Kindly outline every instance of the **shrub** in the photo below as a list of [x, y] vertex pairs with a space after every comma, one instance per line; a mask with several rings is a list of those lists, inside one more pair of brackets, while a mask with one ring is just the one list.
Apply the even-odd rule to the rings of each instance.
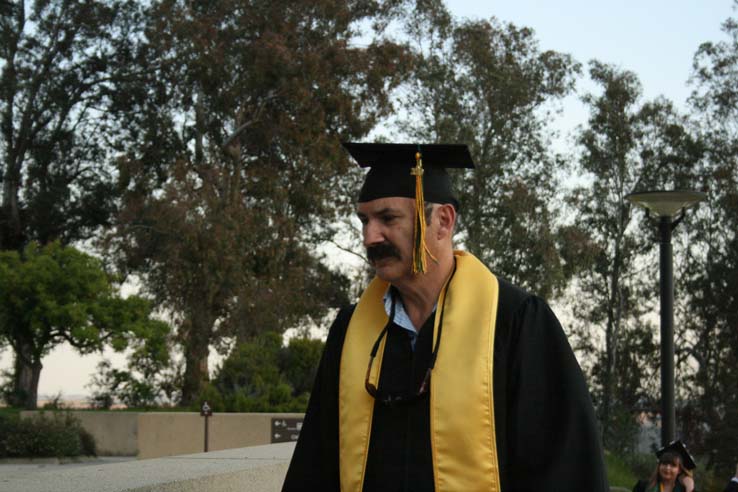
[[0, 458], [13, 457], [70, 457], [84, 455], [96, 455], [96, 449], [94, 438], [82, 428], [80, 422], [69, 413], [53, 413], [49, 416], [43, 412], [30, 418], [22, 419], [15, 415], [0, 415]]
[[282, 345], [282, 337], [279, 333], [265, 332], [252, 339], [235, 347], [217, 371], [212, 383], [204, 386], [197, 400], [197, 410], [205, 399], [214, 411], [243, 412], [304, 412], [307, 406], [309, 395], [324, 345], [322, 341], [307, 339], [292, 339], [287, 347]]
[[62, 393], [58, 391], [58, 393], [49, 399], [42, 407], [43, 410], [65, 410], [65, 405], [63, 399]]
[[227, 411], [222, 395], [216, 387], [209, 383], [204, 383], [201, 388], [201, 390], [193, 405], [191, 406], [191, 410], [198, 412], [200, 411], [204, 402], [207, 402], [213, 412], [220, 412]]
[[620, 457], [605, 450], [605, 460], [607, 471], [608, 481], [611, 487], [623, 487], [630, 490], [639, 478], [645, 478], [645, 475], [634, 474], [628, 463]]
[[632, 471], [637, 478], [641, 480], [645, 480], [650, 478], [656, 468], [658, 462], [654, 453], [633, 453], [624, 456], [623, 460]]
[[87, 456], [97, 456], [97, 452], [96, 443], [94, 437], [86, 430], [80, 426], [79, 429], [79, 433], [82, 455]]

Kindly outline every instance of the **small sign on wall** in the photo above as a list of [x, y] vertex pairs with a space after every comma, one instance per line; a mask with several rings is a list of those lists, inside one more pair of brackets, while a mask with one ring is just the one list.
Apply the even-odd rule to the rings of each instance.
[[209, 417], [213, 415], [212, 409], [209, 405], [207, 401], [204, 401], [204, 402], [201, 408], [200, 415], [204, 417]]
[[293, 442], [297, 440], [303, 424], [303, 418], [273, 418], [271, 420], [271, 443]]
[[208, 424], [209, 418], [213, 416], [212, 408], [208, 404], [205, 400], [202, 406], [200, 414], [204, 419], [204, 452], [208, 452], [209, 448], [209, 428]]

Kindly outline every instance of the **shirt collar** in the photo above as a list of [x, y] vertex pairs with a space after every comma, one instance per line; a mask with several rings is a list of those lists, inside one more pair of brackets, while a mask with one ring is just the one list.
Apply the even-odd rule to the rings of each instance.
[[[417, 336], [418, 331], [410, 319], [399, 296], [393, 288], [390, 285], [384, 295], [383, 299], [385, 310], [389, 317], [391, 314], [393, 296], [398, 296], [395, 307], [395, 312], [394, 323], [404, 329], [410, 331], [413, 336]], [[437, 305], [437, 301], [433, 308], [433, 312], [435, 312]]]
[[[411, 332], [413, 336], [417, 336], [417, 331], [405, 310], [402, 300], [398, 298], [395, 303], [395, 310], [394, 323], [402, 328]], [[383, 298], [385, 310], [388, 316], [390, 316], [392, 307], [393, 297], [397, 295], [392, 287], [390, 286], [385, 293]]]

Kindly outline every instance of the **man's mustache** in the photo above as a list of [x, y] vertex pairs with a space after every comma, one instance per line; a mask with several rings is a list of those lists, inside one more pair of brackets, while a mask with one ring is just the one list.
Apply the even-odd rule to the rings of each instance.
[[401, 259], [401, 255], [399, 250], [392, 244], [388, 242], [387, 242], [374, 245], [367, 248], [367, 256], [370, 262], [374, 262], [386, 258], [393, 258]]

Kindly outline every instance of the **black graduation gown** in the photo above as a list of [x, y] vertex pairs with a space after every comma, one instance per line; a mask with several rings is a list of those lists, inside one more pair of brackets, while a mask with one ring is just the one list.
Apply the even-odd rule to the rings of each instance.
[[[608, 490], [598, 427], [584, 378], [559, 322], [545, 302], [499, 278], [498, 313], [494, 345], [494, 397], [495, 427], [502, 492], [541, 491], [604, 492]], [[345, 336], [354, 306], [340, 311], [330, 330], [301, 432], [283, 486], [283, 492], [312, 491], [339, 491], [338, 388], [340, 357]], [[431, 462], [429, 404], [425, 397], [414, 404], [394, 407], [375, 404], [364, 487], [364, 491], [430, 491], [434, 489]], [[411, 350], [408, 337], [399, 326], [390, 326], [379, 383], [382, 390], [416, 391], [431, 352], [433, 315], [419, 333], [415, 353]], [[443, 337], [451, 336], [444, 330], [439, 351], [443, 351]], [[463, 411], [464, 403], [459, 401], [459, 411]], [[371, 348], [367, 346], [367, 362]]]
[[[649, 480], [639, 480], [633, 488], [633, 492], [647, 492], [648, 488]], [[674, 487], [673, 492], [685, 492], [686, 490], [684, 486], [679, 482], [677, 482]], [[657, 485], [656, 489], [658, 490], [659, 488]]]

